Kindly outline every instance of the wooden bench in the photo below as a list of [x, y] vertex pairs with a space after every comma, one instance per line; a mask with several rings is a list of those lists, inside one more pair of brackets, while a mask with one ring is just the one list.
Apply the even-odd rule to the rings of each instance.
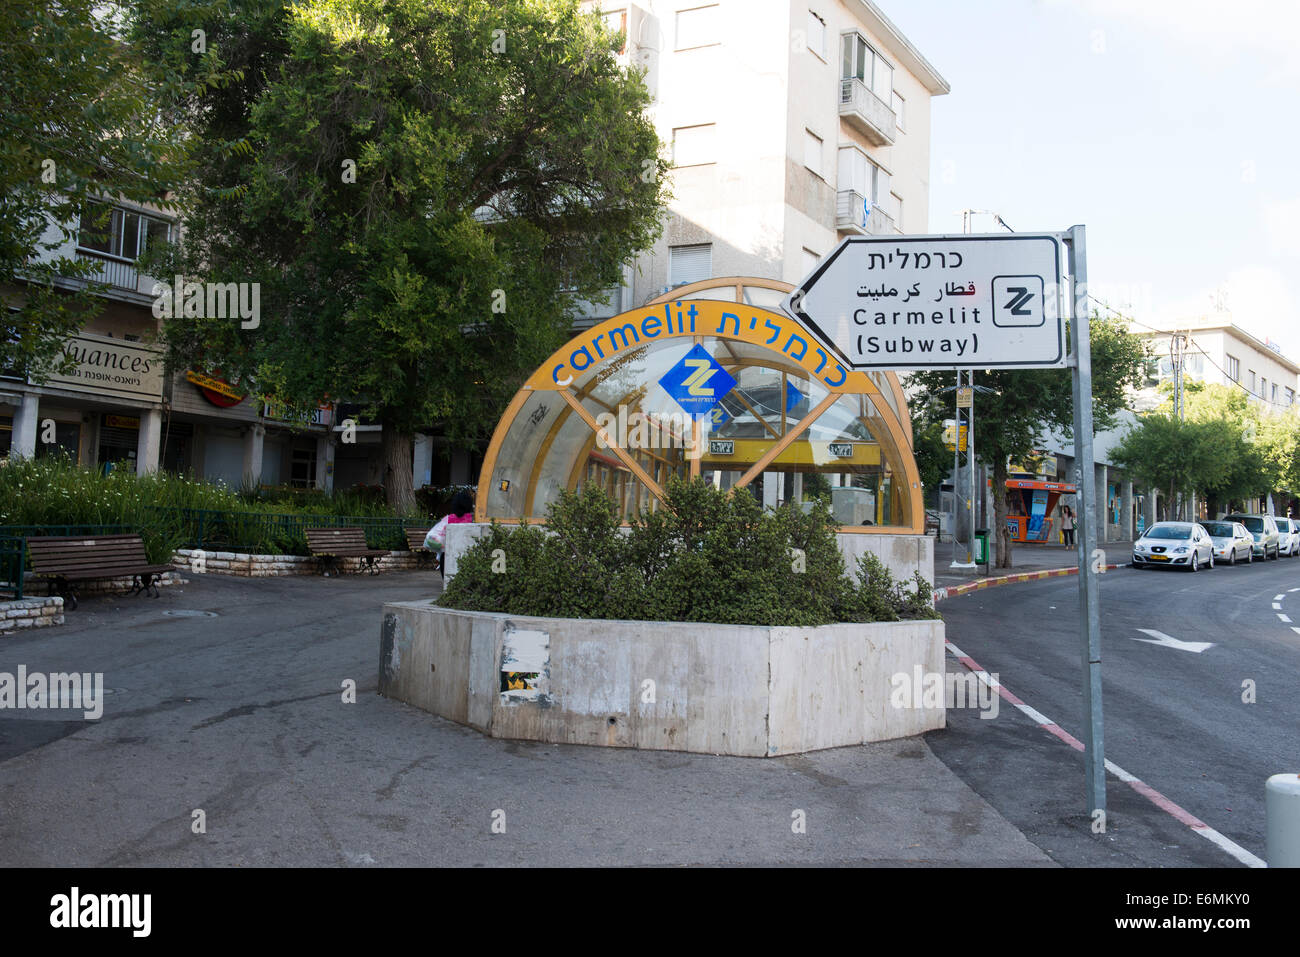
[[340, 528], [318, 527], [305, 529], [309, 552], [318, 560], [322, 574], [338, 569], [340, 560], [346, 558], [358, 558], [371, 574], [379, 574], [376, 558], [388, 554], [387, 550], [369, 548], [365, 539], [364, 529], [357, 527], [346, 527]]
[[141, 536], [133, 534], [46, 536], [26, 538], [26, 544], [35, 576], [52, 580], [56, 590], [71, 611], [77, 607], [76, 583], [83, 581], [130, 577], [133, 582], [133, 596], [143, 592], [159, 598], [156, 580], [164, 573], [174, 569], [169, 564], [149, 564]]
[[434, 551], [425, 547], [424, 543], [428, 532], [427, 528], [405, 528], [408, 549], [417, 556], [420, 569], [427, 569], [431, 565], [435, 565], [441, 576], [443, 573], [444, 551]]

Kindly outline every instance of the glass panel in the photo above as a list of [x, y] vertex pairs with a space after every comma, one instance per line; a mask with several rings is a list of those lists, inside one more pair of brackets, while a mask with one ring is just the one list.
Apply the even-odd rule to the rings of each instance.
[[780, 306], [787, 293], [780, 290], [754, 286], [744, 286], [743, 290], [745, 303], [751, 305], [776, 311], [780, 311]]
[[150, 219], [146, 221], [146, 250], [156, 250], [169, 242], [170, 232], [170, 224], [161, 220]]
[[123, 235], [120, 255], [125, 258], [133, 260], [137, 258], [139, 252], [140, 226], [141, 217], [135, 213], [126, 212], [122, 214], [123, 218]]
[[891, 103], [893, 86], [892, 79], [893, 67], [878, 54], [873, 56], [873, 73], [872, 84], [873, 92], [887, 105]]

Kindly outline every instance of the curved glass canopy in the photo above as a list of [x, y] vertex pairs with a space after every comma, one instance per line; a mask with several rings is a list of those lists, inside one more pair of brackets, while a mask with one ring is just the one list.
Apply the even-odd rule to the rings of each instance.
[[848, 371], [799, 322], [777, 309], [791, 286], [765, 279], [714, 279], [679, 288], [646, 306], [606, 320], [574, 337], [531, 376], [503, 414], [486, 455], [478, 487], [477, 520], [540, 521], [561, 490], [596, 482], [619, 504], [625, 518], [660, 506], [669, 476], [702, 476], [722, 489], [746, 488], [768, 506], [830, 496], [833, 512], [846, 532], [922, 533], [924, 518], [906, 402], [895, 374]]

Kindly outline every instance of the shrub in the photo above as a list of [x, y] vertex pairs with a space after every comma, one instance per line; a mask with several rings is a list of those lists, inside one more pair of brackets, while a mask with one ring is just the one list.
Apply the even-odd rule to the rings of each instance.
[[562, 494], [549, 510], [546, 528], [524, 525], [510, 529], [495, 523], [460, 558], [457, 572], [438, 601], [444, 607], [549, 617], [716, 622], [727, 624], [811, 626], [838, 621], [876, 621], [938, 616], [930, 606], [931, 588], [917, 573], [913, 591], [896, 583], [886, 568], [871, 555], [860, 561], [856, 582], [846, 573], [828, 503], [820, 500], [807, 513], [795, 506], [766, 511], [751, 495], [731, 495], [702, 480], [671, 479], [666, 487], [667, 505], [653, 512], [643, 510], [623, 532], [615, 505], [596, 485]]

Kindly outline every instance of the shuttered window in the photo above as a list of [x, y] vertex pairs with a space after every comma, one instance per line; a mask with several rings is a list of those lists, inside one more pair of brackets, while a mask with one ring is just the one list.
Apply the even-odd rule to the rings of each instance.
[[711, 244], [670, 247], [669, 285], [675, 286], [711, 278], [712, 271], [711, 260]]

